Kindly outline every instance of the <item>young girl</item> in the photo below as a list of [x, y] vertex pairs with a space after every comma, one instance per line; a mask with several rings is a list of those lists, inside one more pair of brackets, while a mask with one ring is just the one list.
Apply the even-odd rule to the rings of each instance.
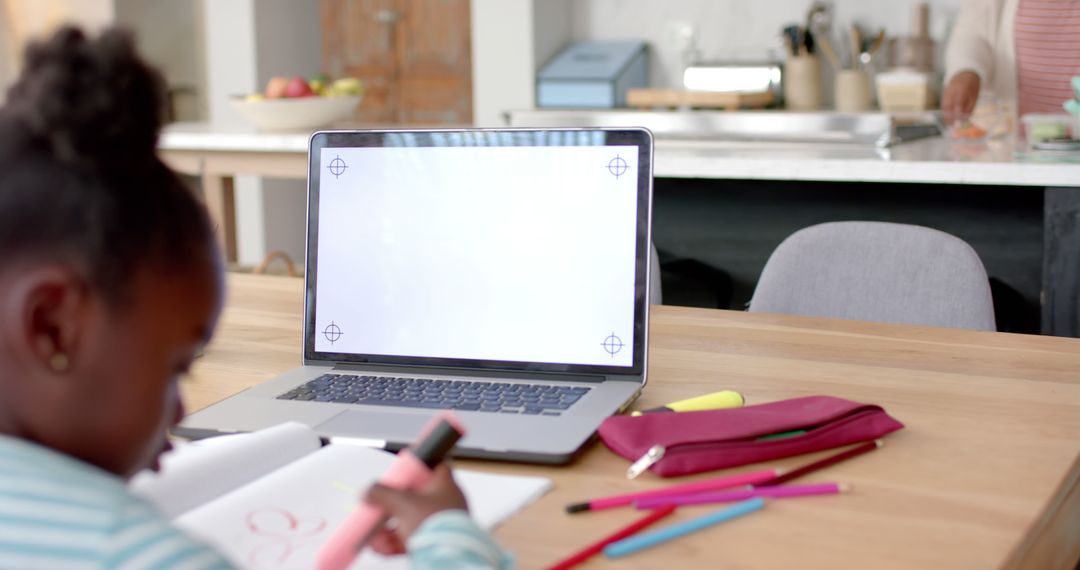
[[[221, 263], [206, 213], [175, 174], [155, 156], [156, 139], [163, 119], [164, 84], [159, 75], [136, 56], [129, 35], [112, 29], [92, 41], [73, 28], [65, 28], [44, 43], [28, 46], [22, 73], [0, 109], [0, 451], [0, 568], [228, 568], [222, 556], [173, 528], [147, 504], [127, 493], [126, 479], [143, 468], [156, 467], [158, 456], [169, 447], [165, 432], [183, 416], [177, 383], [215, 327], [223, 293]], [[427, 490], [411, 494], [375, 486], [366, 499], [385, 507], [398, 524], [376, 536], [371, 546], [386, 554], [408, 551], [414, 567], [505, 567], [510, 560], [467, 516], [463, 497], [444, 467]]]

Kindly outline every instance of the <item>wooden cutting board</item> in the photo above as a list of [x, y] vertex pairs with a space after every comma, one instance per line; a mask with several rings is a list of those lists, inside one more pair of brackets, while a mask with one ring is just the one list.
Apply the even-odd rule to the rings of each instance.
[[691, 91], [675, 89], [641, 88], [627, 90], [627, 106], [646, 109], [659, 107], [666, 108], [679, 108], [683, 107], [702, 108], [718, 108], [728, 110], [736, 110], [742, 108], [762, 108], [774, 103], [774, 98], [772, 92], [748, 93], [714, 92], [704, 91]]

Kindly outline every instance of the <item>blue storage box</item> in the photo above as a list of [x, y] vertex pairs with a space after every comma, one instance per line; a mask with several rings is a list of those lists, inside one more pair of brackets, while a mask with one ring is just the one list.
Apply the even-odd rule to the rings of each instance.
[[590, 41], [572, 44], [552, 59], [537, 74], [536, 107], [555, 108], [608, 108], [625, 106], [627, 89], [646, 86], [648, 79], [646, 53], [646, 44], [641, 41]]

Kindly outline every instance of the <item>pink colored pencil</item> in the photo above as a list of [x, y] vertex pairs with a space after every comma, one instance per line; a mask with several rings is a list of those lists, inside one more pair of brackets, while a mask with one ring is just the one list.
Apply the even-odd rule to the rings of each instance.
[[817, 484], [765, 487], [759, 487], [746, 490], [740, 490], [720, 492], [714, 492], [639, 499], [633, 502], [638, 510], [651, 509], [672, 505], [691, 505], [738, 501], [757, 497], [770, 498], [785, 498], [843, 493], [851, 489], [847, 484], [829, 483]]
[[594, 510], [599, 510], [630, 505], [639, 500], [692, 494], [718, 490], [747, 485], [755, 485], [779, 476], [780, 471], [772, 469], [738, 474], [699, 481], [675, 485], [655, 490], [611, 496], [570, 505], [566, 507], [567, 513], [573, 513]]

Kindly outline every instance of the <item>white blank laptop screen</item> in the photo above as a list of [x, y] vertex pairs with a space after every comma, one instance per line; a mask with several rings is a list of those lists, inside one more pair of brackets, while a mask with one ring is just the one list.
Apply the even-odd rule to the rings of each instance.
[[320, 161], [315, 319], [315, 351], [333, 353], [632, 367], [633, 361], [634, 307], [638, 193], [638, 146], [576, 146], [476, 147], [321, 148]]

